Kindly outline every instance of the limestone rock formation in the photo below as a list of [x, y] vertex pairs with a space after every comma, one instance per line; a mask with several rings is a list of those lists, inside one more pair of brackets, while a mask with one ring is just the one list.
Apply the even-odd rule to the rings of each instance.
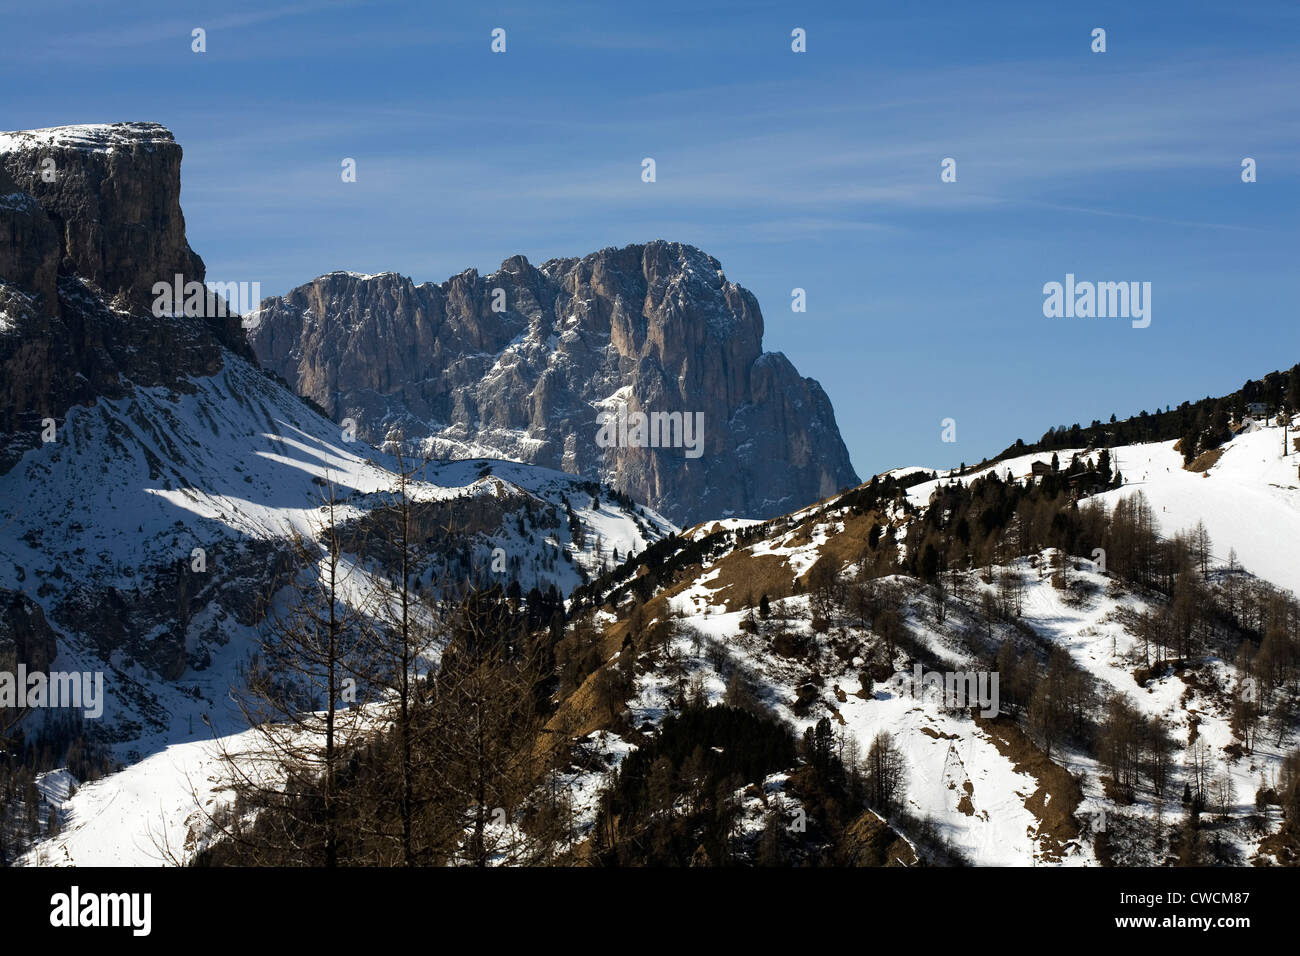
[[[440, 284], [418, 284], [397, 274], [330, 273], [264, 304], [249, 338], [261, 362], [339, 420], [354, 419], [359, 436], [376, 443], [399, 435], [439, 457], [494, 456], [535, 463], [607, 482], [681, 524], [724, 516], [771, 517], [858, 483], [827, 398], [817, 381], [801, 377], [782, 353], [762, 353], [763, 319], [754, 295], [725, 277], [718, 260], [687, 244], [656, 241], [533, 265], [516, 255], [487, 277], [471, 269]], [[702, 415], [702, 444], [693, 456], [687, 447], [647, 447], [630, 428], [623, 446], [601, 447], [598, 413]]]
[[179, 201], [181, 149], [166, 128], [145, 122], [0, 133], [0, 382], [0, 474], [8, 470], [25, 449], [37, 444], [45, 420], [61, 420], [71, 406], [126, 393], [131, 386], [167, 385], [185, 390], [187, 375], [209, 375], [222, 367], [222, 348], [252, 358], [238, 317], [154, 317], [152, 286], [180, 274], [188, 281], [204, 281], [204, 263], [187, 244]]

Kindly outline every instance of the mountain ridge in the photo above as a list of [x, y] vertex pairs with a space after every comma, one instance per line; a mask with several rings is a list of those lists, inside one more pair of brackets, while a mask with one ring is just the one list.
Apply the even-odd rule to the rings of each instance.
[[[681, 524], [706, 518], [772, 516], [857, 482], [829, 400], [814, 379], [801, 377], [781, 352], [762, 352], [763, 316], [754, 295], [725, 277], [718, 260], [691, 245], [655, 240], [531, 265], [523, 255], [511, 256], [486, 277], [472, 267], [439, 283], [414, 281], [394, 273], [364, 274], [336, 270], [263, 303], [249, 338], [261, 361], [338, 418], [354, 418], [360, 433], [377, 444], [398, 433], [441, 458], [485, 454], [542, 464], [607, 482]], [[633, 411], [704, 414], [704, 460], [690, 462], [675, 448], [597, 448], [597, 411], [613, 400]]]

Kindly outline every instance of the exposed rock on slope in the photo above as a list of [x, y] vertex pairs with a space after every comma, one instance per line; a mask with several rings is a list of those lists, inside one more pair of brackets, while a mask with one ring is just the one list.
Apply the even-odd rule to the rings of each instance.
[[0, 588], [0, 669], [11, 671], [20, 664], [33, 671], [47, 671], [57, 652], [57, 638], [46, 621], [42, 609], [21, 592]]
[[112, 297], [146, 305], [153, 297], [148, 293], [154, 282], [181, 273], [188, 278], [203, 279], [203, 261], [188, 247], [179, 200], [181, 151], [168, 129], [153, 123], [120, 123], [108, 125], [79, 126], [0, 134], [0, 152], [5, 170], [23, 192], [35, 198], [48, 219], [57, 227], [61, 248], [60, 272], [77, 275]]
[[[770, 517], [857, 483], [828, 398], [814, 379], [801, 378], [783, 354], [761, 352], [763, 322], [755, 296], [724, 277], [718, 261], [689, 245], [659, 241], [531, 266], [523, 256], [512, 257], [488, 277], [469, 270], [441, 284], [417, 284], [397, 274], [330, 273], [264, 304], [250, 339], [261, 361], [337, 418], [354, 418], [360, 436], [377, 443], [398, 432], [441, 457], [500, 456], [598, 478], [651, 505], [679, 524], [726, 516]], [[599, 447], [597, 414], [624, 406], [631, 412], [703, 413], [703, 443], [699, 457], [689, 457], [683, 447]]]
[[153, 123], [121, 123], [0, 134], [0, 382], [0, 474], [9, 469], [24, 450], [38, 444], [44, 418], [62, 420], [69, 408], [101, 396], [119, 396], [134, 386], [167, 385], [185, 390], [187, 375], [210, 375], [222, 367], [222, 348], [252, 358], [237, 318], [154, 317], [152, 284], [182, 274], [187, 282], [204, 280], [204, 263], [187, 245], [179, 202], [181, 149], [166, 129]]

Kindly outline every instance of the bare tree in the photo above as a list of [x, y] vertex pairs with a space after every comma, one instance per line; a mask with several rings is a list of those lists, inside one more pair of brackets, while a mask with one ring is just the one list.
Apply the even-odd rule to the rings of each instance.
[[[395, 487], [386, 506], [371, 515], [382, 531], [376, 544], [382, 568], [374, 576], [374, 587], [370, 603], [372, 624], [368, 631], [373, 648], [371, 682], [385, 692], [396, 742], [395, 762], [398, 781], [398, 817], [401, 864], [408, 867], [417, 863], [414, 829], [416, 798], [417, 757], [413, 716], [420, 679], [419, 670], [422, 660], [432, 651], [440, 633], [434, 608], [412, 589], [412, 578], [417, 566], [417, 524], [410, 489], [414, 473], [403, 456], [401, 440], [396, 441]], [[452, 528], [442, 529], [450, 537]]]
[[513, 825], [515, 814], [541, 780], [544, 769], [537, 741], [543, 723], [541, 691], [546, 676], [537, 644], [523, 634], [513, 632], [500, 588], [472, 589], [461, 602], [450, 623], [452, 634], [433, 684], [431, 700], [416, 729], [428, 751], [426, 763], [433, 806], [449, 828], [448, 837], [460, 837], [459, 857], [474, 866], [486, 866], [493, 857], [514, 858], [522, 850]]
[[867, 801], [882, 812], [888, 813], [899, 805], [906, 786], [906, 772], [903, 754], [888, 731], [881, 731], [873, 739], [867, 754], [864, 779]]
[[[365, 621], [347, 599], [359, 573], [343, 553], [340, 524], [341, 508], [333, 481], [326, 481], [321, 524], [312, 537], [294, 535], [293, 542], [300, 569], [271, 609], [265, 630], [236, 703], [257, 735], [254, 747], [233, 752], [219, 743], [241, 813], [224, 822], [213, 820], [220, 832], [235, 842], [252, 862], [337, 866], [341, 861], [341, 819], [340, 768], [359, 743], [363, 713], [358, 699], [367, 671], [361, 666]], [[242, 827], [246, 815], [256, 819], [256, 835]]]
[[1191, 533], [1191, 544], [1201, 571], [1202, 578], [1208, 578], [1208, 567], [1211, 550], [1211, 541], [1203, 522], [1198, 520]]

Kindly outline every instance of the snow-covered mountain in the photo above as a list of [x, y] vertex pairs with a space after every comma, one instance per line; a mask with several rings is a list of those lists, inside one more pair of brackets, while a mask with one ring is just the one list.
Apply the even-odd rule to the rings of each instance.
[[[163, 682], [184, 699], [186, 722], [194, 709], [187, 700], [197, 686], [207, 708], [225, 694], [247, 638], [260, 621], [258, 601], [270, 583], [292, 570], [285, 544], [294, 533], [310, 535], [317, 529], [327, 482], [335, 487], [344, 521], [357, 519], [383, 501], [394, 485], [394, 459], [356, 441], [345, 441], [341, 431], [246, 361], [231, 355], [216, 375], [194, 378], [189, 395], [157, 387], [71, 409], [55, 440], [29, 452], [0, 481], [0, 588], [25, 593], [42, 609], [60, 645], [58, 668], [89, 671], [105, 661], [115, 666], [103, 732], [122, 740], [140, 725], [159, 730], [174, 723], [176, 705], [153, 700]], [[673, 528], [647, 509], [623, 507], [600, 488], [569, 475], [510, 462], [472, 460], [425, 463], [409, 491], [417, 503], [439, 502], [479, 516], [485, 531], [465, 538], [476, 550], [475, 566], [490, 568], [493, 549], [502, 548], [510, 576], [524, 589], [554, 585], [564, 594], [620, 555], [638, 552]], [[432, 588], [444, 580], [462, 580], [473, 568], [444, 565], [431, 548], [420, 572]], [[566, 514], [566, 499], [585, 532], [582, 546], [573, 541]]]
[[[828, 716], [845, 759], [870, 772], [865, 756], [882, 732], [891, 735], [907, 781], [897, 807], [863, 809], [834, 837], [799, 765], [784, 767], [736, 795], [733, 841], [739, 853], [758, 854], [777, 818], [789, 858], [829, 850], [890, 866], [959, 859], [979, 865], [1160, 864], [1181, 856], [1241, 863], [1292, 860], [1276, 815], [1255, 810], [1255, 792], [1277, 786], [1285, 759], [1297, 746], [1294, 676], [1267, 692], [1269, 706], [1245, 745], [1239, 711], [1250, 674], [1225, 648], [1243, 632], [1230, 622], [1207, 626], [1198, 654], [1157, 667], [1143, 620], [1175, 614], [1172, 597], [1106, 570], [1088, 553], [1077, 555], [1061, 577], [1062, 553], [1048, 547], [994, 566], [947, 573], [934, 585], [902, 570], [879, 577], [869, 571], [891, 547], [906, 556], [910, 533], [924, 524], [936, 489], [993, 473], [1025, 485], [1037, 455], [887, 490], [868, 501], [860, 489], [773, 521], [705, 521], [581, 589], [604, 665], [561, 701], [554, 723], [577, 733], [572, 762], [558, 781], [572, 798], [576, 838], [583, 847], [595, 840], [611, 774], [687, 701], [758, 708], [797, 732]], [[1168, 538], [1201, 521], [1211, 528], [1211, 557], [1203, 587], [1221, 596], [1237, 588], [1257, 604], [1290, 583], [1295, 540], [1273, 534], [1264, 518], [1283, 528], [1300, 500], [1300, 490], [1285, 483], [1297, 455], [1281, 456], [1281, 428], [1248, 431], [1231, 440], [1208, 478], [1182, 468], [1182, 457], [1165, 442], [1112, 449], [1129, 483], [1083, 504], [1108, 509], [1141, 493]], [[67, 830], [33, 850], [31, 861], [158, 863], [160, 846], [179, 847], [202, 831], [191, 785], [207, 794], [218, 762], [211, 744], [193, 741], [82, 789], [66, 804]], [[1015, 700], [1017, 677], [999, 654], [1008, 644], [1018, 667], [1033, 667], [1032, 688], [1047, 683], [1050, 666], [1064, 667], [1087, 701], [1085, 740], [1064, 736], [1045, 752], [1030, 699]], [[1144, 756], [1131, 795], [1116, 790], [1106, 731], [1117, 699], [1162, 733], [1164, 779], [1158, 792], [1145, 778], [1152, 755]], [[990, 719], [975, 708], [956, 708], [912, 683], [918, 664], [926, 672], [1000, 671], [1000, 714]], [[603, 673], [631, 673], [615, 718], [598, 702]], [[1185, 785], [1206, 792], [1206, 822], [1191, 832], [1182, 796]], [[1219, 525], [1212, 517], [1237, 503], [1239, 519]], [[1245, 570], [1228, 569], [1231, 550]]]
[[[8, 191], [0, 208], [0, 509], [0, 668], [104, 673], [104, 714], [81, 723], [75, 712], [34, 712], [22, 727], [29, 741], [66, 718], [59, 742], [79, 734], [114, 760], [132, 763], [171, 746], [238, 726], [228, 694], [239, 682], [276, 589], [301, 571], [291, 539], [319, 534], [323, 501], [333, 489], [340, 523], [358, 525], [391, 504], [398, 462], [325, 418], [255, 363], [237, 315], [160, 315], [153, 305], [152, 284], [177, 272], [201, 283], [204, 265], [186, 244], [179, 204], [180, 150], [166, 130], [151, 124], [113, 124], [0, 135], [0, 174]], [[503, 460], [407, 461], [419, 539], [415, 573], [433, 595], [473, 578], [566, 594], [589, 577], [676, 530], [666, 519], [597, 483], [557, 471]], [[373, 554], [348, 554], [360, 576], [387, 571]], [[40, 177], [47, 158], [55, 178]]]
[[[681, 533], [666, 519], [602, 484], [561, 454], [554, 469], [497, 458], [415, 461], [409, 484], [417, 553], [406, 584], [422, 595], [447, 595], [471, 579], [519, 586], [507, 603], [552, 586], [569, 601], [529, 634], [514, 619], [509, 648], [539, 638], [548, 671], [495, 697], [510, 726], [539, 721], [500, 807], [474, 807], [496, 862], [923, 865], [1292, 863], [1300, 859], [1300, 455], [1285, 448], [1283, 426], [1253, 423], [1186, 467], [1175, 442], [1096, 447], [1035, 452], [958, 473], [899, 468], [843, 492], [824, 474], [813, 482], [822, 500], [791, 510], [814, 467], [771, 496], [750, 481], [765, 459], [744, 442], [717, 450], [732, 485], [761, 497], [762, 520], [737, 516], [714, 471], [672, 484], [653, 466], [636, 473], [679, 513], [708, 516]], [[327, 416], [381, 407], [382, 388], [337, 376], [345, 366], [312, 351], [341, 343], [315, 333], [345, 313], [360, 342], [412, 308], [441, 348], [457, 347], [451, 404], [415, 389], [407, 410], [374, 426], [432, 422], [425, 448], [483, 451], [488, 432], [446, 433], [463, 410], [489, 411], [518, 458], [533, 433], [501, 410], [529, 395], [544, 423], [574, 422], [612, 397], [648, 399], [622, 382], [629, 354], [651, 384], [673, 363], [647, 364], [641, 350], [683, 358], [697, 306], [753, 346], [709, 380], [725, 419], [759, 407], [753, 383], [775, 359], [758, 354], [757, 310], [699, 251], [659, 244], [533, 267], [511, 259], [494, 278], [511, 289], [504, 339], [488, 341], [491, 285], [471, 274], [433, 288], [390, 277], [327, 276], [259, 313], [262, 348], [322, 379], [301, 399], [250, 351], [239, 316], [161, 312], [152, 306], [152, 283], [182, 272], [202, 282], [204, 266], [185, 238], [179, 203], [180, 149], [161, 126], [121, 124], [0, 134], [0, 666], [104, 673], [107, 701], [102, 719], [45, 719], [47, 749], [65, 748], [31, 783], [39, 840], [22, 859], [30, 864], [188, 863], [217, 845], [208, 816], [229, 799], [222, 754], [250, 743], [231, 700], [284, 584], [313, 572], [292, 542], [319, 535], [323, 497], [333, 491], [346, 542], [363, 542], [385, 517], [400, 475], [395, 443], [369, 444]], [[374, 585], [393, 576], [383, 548], [345, 548], [347, 602], [363, 608]], [[99, 748], [122, 767], [95, 780], [79, 780], [80, 747]], [[456, 834], [428, 837], [430, 860], [464, 861]], [[553, 383], [577, 349], [601, 374]], [[821, 393], [778, 374], [793, 408]], [[604, 335], [627, 335], [637, 348], [612, 354]], [[471, 702], [478, 722], [495, 699], [483, 692]], [[366, 728], [377, 738], [393, 729], [379, 717]]]
[[[1110, 449], [1126, 483], [1077, 505], [1085, 533], [1072, 556], [1039, 544], [1018, 555], [1016, 543], [1036, 518], [1031, 461], [1050, 462], [1047, 452], [904, 485], [883, 482], [924, 471], [902, 468], [852, 492], [768, 523], [707, 522], [683, 532], [675, 553], [646, 554], [637, 573], [616, 574], [592, 586], [595, 600], [616, 609], [603, 617], [610, 668], [631, 668], [625, 711], [613, 722], [576, 695], [570, 706], [590, 733], [587, 760], [606, 771], [617, 766], [688, 699], [714, 705], [747, 700], [799, 732], [826, 716], [849, 773], [871, 774], [868, 752], [880, 733], [890, 734], [907, 782], [902, 798], [887, 812], [870, 805], [812, 841], [794, 835], [793, 821], [825, 814], [793, 766], [736, 795], [739, 818], [734, 846], [756, 855], [775, 813], [792, 854], [828, 852], [841, 863], [855, 852], [854, 833], [887, 825], [909, 848], [895, 863], [957, 859], [980, 865], [1157, 865], [1172, 861], [1295, 862], [1296, 844], [1267, 799], [1291, 779], [1300, 732], [1296, 671], [1274, 663], [1300, 646], [1295, 590], [1300, 582], [1298, 453], [1282, 454], [1282, 427], [1254, 427], [1230, 440], [1208, 473], [1186, 470], [1170, 441]], [[949, 496], [992, 476], [996, 483], [970, 500], [1005, 500], [1000, 489], [1017, 484], [1026, 495], [993, 538], [997, 558], [943, 571], [929, 581], [916, 570], [916, 552], [941, 529], [960, 536]], [[1137, 571], [1115, 570], [1128, 526], [1119, 519], [1096, 541], [1112, 548], [1111, 562], [1086, 539], [1091, 512], [1112, 514], [1120, 501], [1150, 511], [1155, 543], [1181, 536], [1194, 556], [1198, 521], [1208, 530], [1206, 566], [1171, 572], [1172, 591], [1139, 582]], [[913, 683], [917, 670], [1001, 676], [1001, 710], [992, 720], [978, 707], [956, 707]], [[583, 808], [590, 835], [605, 831], [597, 786], [587, 783]], [[1208, 820], [1191, 822], [1184, 787]], [[1058, 699], [1065, 709], [1060, 732], [1048, 720]], [[637, 634], [664, 632], [647, 644]], [[1178, 643], [1184, 619], [1190, 639]]]
[[[1160, 531], [1168, 537], [1203, 522], [1214, 544], [1214, 560], [1225, 565], [1234, 549], [1239, 563], [1255, 575], [1300, 595], [1300, 455], [1292, 449], [1283, 454], [1283, 428], [1256, 424], [1228, 441], [1216, 463], [1203, 472], [1186, 470], [1175, 440], [1110, 448], [1113, 464], [1124, 476], [1123, 486], [1098, 496], [1109, 506], [1140, 491], [1151, 505]], [[925, 506], [937, 487], [955, 480], [968, 482], [977, 476], [995, 472], [1023, 479], [1032, 473], [1032, 462], [1049, 463], [1053, 453], [1041, 452], [1003, 460], [986, 468], [969, 470], [958, 479], [955, 472], [937, 472], [937, 479], [909, 486], [908, 495], [914, 505]], [[1069, 461], [1073, 455], [1096, 455], [1097, 451], [1081, 448], [1056, 451], [1059, 461]], [[896, 474], [920, 470], [904, 468]]]

